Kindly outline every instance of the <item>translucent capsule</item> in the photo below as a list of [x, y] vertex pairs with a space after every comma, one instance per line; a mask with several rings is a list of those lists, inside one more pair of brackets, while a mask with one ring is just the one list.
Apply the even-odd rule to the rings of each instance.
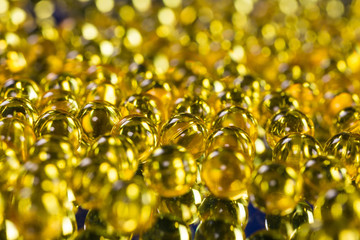
[[135, 174], [137, 170], [139, 162], [136, 148], [133, 142], [128, 138], [122, 135], [112, 136], [107, 135], [97, 138], [91, 147], [89, 154], [89, 156], [100, 161], [109, 162], [116, 166], [120, 179], [125, 180], [130, 180]]
[[178, 98], [175, 102], [174, 111], [173, 109], [173, 114], [188, 113], [192, 114], [204, 120], [205, 123], [208, 123], [213, 116], [213, 109], [209, 106], [207, 102], [202, 99], [202, 98], [194, 96], [195, 97], [186, 96], [183, 98]]
[[15, 195], [13, 201], [8, 210], [8, 217], [14, 224], [24, 239], [34, 240], [43, 239], [56, 239], [60, 237], [62, 232], [62, 220], [65, 215], [65, 208], [63, 207], [63, 203], [54, 193], [46, 191], [39, 187], [23, 187], [18, 190]]
[[277, 215], [266, 215], [265, 224], [266, 229], [276, 231], [282, 234], [287, 237], [291, 236], [297, 228], [304, 224], [314, 222], [314, 218], [312, 209], [310, 205], [306, 202], [300, 201], [297, 205], [294, 211], [288, 215], [283, 216]]
[[59, 168], [54, 163], [50, 162], [37, 162], [29, 161], [24, 164], [21, 172], [17, 180], [17, 190], [23, 188], [29, 189], [33, 188], [35, 191], [36, 189], [53, 194], [60, 200], [63, 201], [67, 200], [67, 191], [68, 185], [64, 176]]
[[204, 160], [202, 164], [201, 173], [201, 177], [204, 182], [211, 192], [216, 196], [222, 198], [227, 198], [231, 200], [235, 200], [243, 197], [247, 197], [247, 188], [248, 182], [251, 177], [252, 168], [252, 164], [247, 162], [245, 156], [241, 153], [233, 151], [233, 149], [229, 148], [218, 148], [209, 154]]
[[233, 126], [238, 127], [246, 132], [254, 143], [257, 138], [257, 122], [251, 113], [245, 109], [244, 109], [240, 107], [234, 106], [224, 109], [217, 114], [213, 123], [212, 128], [214, 130], [224, 127], [228, 127]]
[[37, 140], [34, 144], [29, 151], [29, 157], [31, 161], [38, 162], [49, 162], [54, 163], [65, 176], [67, 179], [72, 173], [72, 169], [79, 163], [79, 159], [76, 153], [73, 145], [65, 138], [60, 136], [52, 135], [45, 135]]
[[99, 84], [94, 84], [90, 87], [87, 90], [87, 91], [85, 98], [85, 102], [102, 101], [107, 102], [115, 106], [119, 106], [120, 102], [122, 101], [123, 95], [119, 87], [110, 83], [103, 83]]
[[63, 73], [58, 75], [54, 74], [50, 74], [48, 75], [40, 81], [41, 86], [43, 86], [44, 91], [48, 91], [51, 89], [60, 89], [64, 91], [67, 91], [80, 98], [83, 96], [85, 89], [83, 86], [83, 81], [79, 78], [66, 73]]
[[19, 98], [13, 97], [15, 98], [9, 97], [11, 98], [7, 98], [0, 102], [0, 116], [1, 118], [5, 117], [10, 118], [16, 118], [24, 122], [28, 122], [30, 126], [33, 126], [38, 117], [38, 112], [37, 110], [30, 101], [24, 98]]
[[111, 132], [114, 135], [123, 135], [131, 139], [135, 146], [139, 154], [138, 158], [140, 162], [146, 162], [149, 156], [158, 144], [158, 133], [156, 128], [154, 124], [150, 120], [143, 116], [139, 115], [128, 115], [119, 121], [113, 128]]
[[251, 184], [249, 188], [250, 199], [255, 206], [265, 213], [273, 215], [286, 215], [291, 213], [295, 208], [302, 194], [303, 189], [302, 186], [302, 179], [300, 174], [299, 176], [293, 168], [277, 163], [267, 162], [263, 164], [254, 172]]
[[115, 232], [114, 228], [110, 225], [101, 217], [100, 212], [100, 211], [96, 209], [92, 209], [87, 213], [86, 217], [84, 227], [87, 231], [91, 231], [100, 235], [106, 239], [121, 240], [130, 240], [132, 236], [132, 234], [128, 235], [121, 235]]
[[140, 83], [140, 87], [139, 90], [141, 91], [136, 93], [144, 93], [149, 94], [155, 97], [160, 100], [159, 104], [162, 104], [161, 108], [165, 109], [165, 111], [170, 107], [174, 100], [174, 94], [175, 88], [172, 88], [170, 82], [164, 82], [153, 78], [151, 79], [146, 79]]
[[157, 192], [160, 196], [167, 197], [173, 197], [180, 196], [188, 192], [195, 183], [197, 175], [197, 167], [196, 162], [190, 153], [182, 147], [178, 145], [165, 145], [154, 150], [150, 157], [149, 161], [144, 164], [143, 172], [146, 183]]
[[313, 204], [321, 193], [331, 188], [338, 187], [343, 187], [350, 184], [351, 181], [347, 173], [346, 169], [342, 163], [329, 156], [327, 157], [323, 156], [319, 156], [315, 158], [308, 160], [301, 169], [301, 174], [303, 177], [304, 198]]
[[200, 157], [204, 152], [205, 150], [205, 143], [207, 135], [206, 128], [204, 122], [195, 116], [191, 114], [186, 113], [182, 113], [174, 116], [169, 119], [163, 126], [160, 132], [160, 145], [177, 144], [187, 149], [196, 159]]
[[245, 236], [244, 232], [241, 227], [241, 226], [229, 223], [225, 221], [221, 220], [212, 219], [208, 219], [200, 223], [196, 230], [194, 240], [204, 240], [202, 239], [211, 240], [224, 239], [245, 240]]
[[147, 231], [141, 235], [141, 239], [144, 240], [169, 240], [167, 239], [176, 240], [187, 240], [191, 239], [191, 232], [189, 227], [185, 223], [173, 216], [169, 215], [161, 215], [163, 216], [159, 216], [153, 226]]
[[349, 107], [342, 110], [336, 115], [331, 129], [331, 134], [335, 135], [342, 132], [351, 132], [359, 134], [360, 132], [360, 110], [356, 107]]
[[255, 147], [248, 134], [244, 131], [237, 127], [231, 126], [233, 127], [226, 127], [216, 130], [208, 137], [206, 147], [206, 153], [207, 155], [217, 149], [222, 147], [229, 148], [233, 149], [233, 151], [237, 151], [242, 153], [245, 157], [247, 163], [252, 164], [255, 157]]
[[259, 122], [264, 127], [266, 123], [277, 111], [281, 110], [292, 109], [299, 109], [299, 105], [297, 100], [282, 92], [274, 92], [269, 94], [268, 94], [264, 97], [259, 106], [259, 113], [260, 117]]
[[357, 176], [357, 169], [360, 165], [360, 135], [347, 132], [343, 132], [334, 136], [327, 141], [325, 145], [325, 154], [333, 156], [341, 162], [343, 163], [347, 170], [348, 175], [353, 179]]
[[148, 94], [136, 94], [127, 98], [125, 102], [124, 101], [124, 106], [126, 110], [126, 115], [138, 114], [143, 115], [149, 119], [157, 126], [159, 126], [161, 122], [163, 122], [167, 114], [165, 114], [165, 109], [162, 109], [160, 104], [159, 103], [160, 100], [152, 95]]
[[33, 81], [29, 79], [8, 79], [3, 85], [0, 92], [0, 96], [5, 99], [11, 97], [24, 98], [28, 100], [35, 106], [37, 106], [39, 99], [40, 101], [41, 92], [39, 86]]
[[219, 93], [218, 92], [217, 99], [214, 105], [215, 111], [218, 112], [225, 108], [231, 107], [232, 106], [236, 106], [241, 107], [250, 111], [251, 111], [253, 106], [250, 98], [246, 95], [240, 90], [236, 88], [227, 88], [229, 89], [225, 89]]
[[46, 112], [39, 117], [34, 127], [35, 133], [39, 138], [46, 135], [50, 135], [61, 136], [67, 138], [69, 142], [73, 145], [76, 150], [80, 144], [82, 136], [82, 131], [81, 126], [79, 121], [71, 115], [69, 113], [57, 110], [51, 110]]
[[119, 176], [117, 166], [114, 166], [111, 162], [98, 160], [93, 158], [85, 158], [72, 170], [72, 174], [70, 184], [77, 201], [82, 208], [89, 209], [95, 208], [99, 209], [103, 207], [104, 202], [108, 197], [110, 191], [112, 187], [112, 184], [119, 180]]
[[297, 110], [283, 110], [278, 112], [271, 117], [267, 123], [266, 128], [266, 136], [267, 142], [272, 149], [280, 139], [286, 136], [291, 133], [300, 133], [307, 134], [314, 137], [314, 125], [311, 119], [301, 112]]
[[345, 188], [332, 188], [327, 191], [319, 197], [315, 204], [314, 212], [314, 216], [316, 220], [321, 220], [325, 223], [331, 222], [333, 221], [345, 223], [350, 225], [359, 227], [360, 221], [360, 210], [358, 207], [360, 203], [360, 193], [352, 186], [348, 186]]
[[249, 240], [286, 240], [287, 238], [286, 236], [282, 234], [277, 231], [271, 230], [259, 230], [251, 235], [248, 239]]
[[321, 121], [320, 122], [325, 126], [331, 125], [335, 116], [342, 110], [348, 107], [354, 107], [358, 104], [360, 103], [360, 99], [358, 95], [350, 93], [350, 92], [343, 91], [343, 92], [336, 93], [328, 92], [325, 93], [321, 103], [323, 107], [320, 109], [321, 117]]
[[104, 207], [100, 209], [100, 216], [120, 234], [129, 234], [143, 232], [150, 228], [153, 224], [154, 220], [154, 215], [156, 211], [157, 199], [155, 192], [148, 188], [140, 177], [135, 177], [131, 180], [126, 182], [119, 181], [115, 182], [109, 195], [106, 199]]
[[202, 200], [201, 194], [196, 188], [192, 188], [189, 192], [177, 197], [169, 198], [161, 198], [158, 208], [158, 212], [161, 214], [170, 214], [185, 222], [185, 223], [189, 225], [193, 223], [198, 221], [198, 208]]
[[278, 142], [275, 146], [273, 151], [273, 155], [272, 160], [275, 162], [286, 164], [292, 167], [296, 170], [298, 170], [310, 159], [312, 159], [322, 155], [323, 151], [321, 146], [319, 142], [313, 137], [309, 135], [297, 133], [292, 133], [281, 139]]
[[43, 94], [40, 101], [39, 108], [42, 114], [50, 110], [55, 110], [64, 111], [69, 113], [74, 116], [76, 116], [80, 110], [77, 98], [71, 92], [60, 89], [50, 89]]
[[205, 197], [204, 199], [199, 207], [198, 211], [201, 221], [206, 221], [207, 219], [211, 219], [222, 220], [236, 225], [240, 225], [243, 229], [246, 227], [248, 220], [248, 210], [247, 205], [248, 205], [247, 201], [243, 199], [239, 199], [235, 201], [225, 199], [216, 197], [212, 195]]
[[6, 147], [14, 150], [19, 160], [23, 162], [28, 159], [28, 153], [29, 149], [34, 143], [36, 138], [31, 126], [27, 123], [15, 118], [2, 118], [0, 121], [0, 137], [2, 141], [6, 143]]
[[296, 82], [290, 85], [284, 90], [286, 94], [287, 94], [298, 101], [299, 105], [299, 110], [305, 114], [311, 117], [313, 116], [318, 106], [319, 101], [318, 97], [319, 93], [319, 91], [314, 83], [306, 82], [308, 81], [303, 81], [299, 82]]
[[108, 103], [104, 102], [92, 102], [85, 105], [80, 111], [78, 115], [78, 118], [82, 126], [84, 132], [87, 137], [91, 141], [101, 135], [104, 135], [111, 132], [111, 130], [115, 124], [119, 122], [121, 116], [119, 111], [112, 105]]

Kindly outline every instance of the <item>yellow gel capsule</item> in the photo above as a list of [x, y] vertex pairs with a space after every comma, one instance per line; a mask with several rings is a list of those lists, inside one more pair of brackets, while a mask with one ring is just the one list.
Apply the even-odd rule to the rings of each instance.
[[22, 121], [29, 123], [30, 126], [33, 126], [38, 117], [38, 112], [37, 110], [30, 101], [24, 98], [10, 97], [11, 98], [7, 98], [0, 102], [0, 117], [15, 118], [16, 118]]
[[245, 109], [244, 109], [240, 107], [235, 106], [224, 109], [218, 113], [213, 123], [212, 128], [214, 130], [224, 127], [228, 127], [233, 126], [237, 127], [245, 131], [249, 136], [254, 143], [257, 138], [257, 122], [251, 113]]
[[7, 145], [7, 146], [15, 151], [18, 157], [22, 162], [27, 161], [29, 155], [28, 153], [29, 149], [35, 142], [36, 138], [31, 126], [27, 123], [15, 118], [2, 118], [0, 121], [0, 137]]
[[337, 159], [345, 166], [347, 170], [347, 174], [353, 179], [357, 176], [357, 169], [360, 165], [360, 135], [353, 133], [346, 132], [342, 132], [332, 137], [326, 142], [325, 147], [325, 154], [334, 156], [336, 160]]
[[33, 81], [29, 79], [8, 79], [3, 85], [0, 92], [0, 96], [3, 98], [15, 97], [20, 98], [24, 98], [28, 100], [36, 107], [40, 99], [41, 93], [39, 86]]
[[197, 167], [196, 162], [190, 153], [182, 147], [178, 145], [164, 145], [154, 150], [150, 157], [149, 161], [144, 164], [143, 174], [146, 182], [152, 188], [161, 196], [166, 197], [173, 197], [180, 196], [189, 191], [191, 187], [195, 184], [197, 172]]
[[282, 92], [273, 92], [266, 95], [261, 102], [259, 106], [259, 114], [260, 116], [259, 123], [264, 127], [266, 123], [276, 112], [280, 110], [293, 109], [299, 109], [299, 104], [297, 100]]
[[69, 74], [63, 73], [58, 75], [54, 74], [50, 74], [41, 80], [40, 83], [43, 88], [45, 91], [49, 91], [51, 89], [60, 89], [64, 91], [67, 91], [71, 93], [80, 99], [83, 96], [85, 89], [83, 86], [83, 83], [81, 79], [77, 77], [71, 75]]
[[164, 112], [165, 110], [159, 107], [161, 107], [157, 102], [161, 101], [154, 96], [149, 94], [134, 94], [126, 99], [124, 106], [126, 110], [126, 115], [131, 114], [129, 115], [136, 114], [142, 115], [144, 116], [151, 120], [156, 126], [160, 126], [160, 125], [164, 120]]
[[207, 135], [205, 124], [200, 119], [195, 116], [191, 114], [186, 113], [182, 113], [174, 116], [169, 119], [163, 126], [160, 132], [160, 144], [163, 145], [173, 144], [177, 144], [184, 147], [188, 151], [197, 159], [204, 153], [205, 149], [205, 143]]
[[249, 196], [252, 203], [263, 212], [273, 215], [286, 215], [292, 212], [295, 208], [300, 199], [303, 190], [302, 181], [302, 177], [292, 168], [281, 164], [269, 162], [265, 162], [264, 164], [260, 165], [253, 175], [251, 184], [249, 188]]
[[86, 102], [101, 101], [107, 102], [115, 106], [119, 106], [120, 102], [122, 101], [123, 95], [120, 89], [120, 88], [115, 85], [108, 83], [102, 83], [100, 84], [96, 84], [92, 85], [90, 89], [88, 89], [86, 94], [85, 99]]
[[172, 215], [162, 215], [158, 217], [157, 216], [157, 220], [151, 228], [141, 235], [141, 239], [144, 240], [166, 240], [170, 239], [183, 240], [191, 239], [191, 232], [189, 227], [186, 223]]
[[82, 136], [82, 131], [80, 123], [77, 118], [74, 117], [68, 113], [62, 111], [56, 110], [50, 110], [39, 117], [34, 127], [35, 133], [39, 138], [46, 135], [50, 135], [61, 136], [67, 138], [72, 145], [73, 145], [76, 150], [80, 144]]
[[114, 166], [111, 162], [99, 160], [94, 158], [85, 158], [72, 170], [72, 174], [70, 184], [76, 199], [80, 206], [86, 209], [90, 209], [95, 208], [100, 209], [104, 206], [104, 202], [108, 197], [113, 183], [119, 180], [119, 176], [117, 166]]
[[210, 121], [213, 116], [213, 114], [214, 110], [210, 107], [206, 101], [199, 97], [193, 96], [195, 97], [186, 96], [183, 98], [178, 98], [175, 102], [174, 111], [173, 109], [173, 114], [188, 113], [192, 114], [198, 117], [204, 121], [206, 124]]
[[237, 127], [226, 127], [216, 130], [208, 137], [207, 142], [206, 153], [207, 155], [216, 149], [224, 147], [233, 149], [235, 151], [242, 153], [246, 159], [246, 162], [253, 166], [253, 161], [255, 157], [255, 147], [248, 134], [244, 131]]
[[194, 240], [200, 240], [205, 239], [209, 240], [224, 239], [228, 239], [245, 240], [245, 234], [241, 227], [241, 226], [235, 224], [229, 223], [225, 221], [216, 219], [209, 219], [200, 223], [196, 230]]
[[62, 221], [65, 214], [65, 209], [63, 206], [63, 202], [53, 193], [44, 191], [40, 188], [31, 188], [25, 187], [20, 189], [14, 197], [13, 203], [10, 207], [8, 217], [14, 224], [25, 240], [26, 239], [30, 240], [47, 239], [55, 239], [60, 238], [62, 231]]
[[100, 209], [100, 216], [120, 234], [128, 235], [134, 233], [134, 234], [146, 231], [148, 229], [152, 226], [155, 219], [155, 215], [157, 203], [157, 196], [152, 190], [148, 188], [140, 177], [134, 177], [132, 180], [124, 182], [120, 181], [115, 182], [111, 191], [104, 204], [104, 208]]
[[82, 126], [84, 132], [87, 138], [91, 141], [100, 136], [100, 135], [104, 135], [110, 133], [114, 125], [119, 122], [121, 116], [119, 111], [112, 105], [108, 103], [104, 102], [92, 102], [85, 105], [80, 111], [78, 115], [78, 118]]
[[330, 156], [320, 156], [308, 160], [301, 169], [300, 172], [303, 177], [304, 198], [311, 203], [314, 203], [323, 192], [331, 188], [338, 187], [344, 187], [351, 184], [351, 180], [347, 173], [345, 166], [337, 159], [333, 158]]
[[360, 222], [360, 210], [358, 206], [360, 202], [360, 193], [353, 186], [349, 186], [345, 188], [332, 188], [327, 191], [319, 197], [315, 204], [314, 212], [314, 216], [316, 220], [320, 220], [326, 223], [334, 221], [345, 223], [354, 226], [359, 226]]
[[202, 201], [202, 197], [200, 192], [193, 187], [189, 192], [177, 197], [167, 198], [164, 197], [160, 199], [160, 204], [159, 202], [158, 210], [160, 214], [170, 214], [175, 216], [189, 225], [198, 221], [198, 208]]
[[108, 136], [102, 136], [96, 139], [91, 148], [89, 152], [89, 156], [100, 161], [106, 161], [111, 163], [118, 168], [117, 169], [120, 179], [125, 180], [130, 180], [135, 174], [138, 168], [139, 161], [137, 151], [135, 146], [133, 142], [128, 138], [122, 135], [114, 136]]
[[332, 135], [335, 135], [342, 132], [350, 132], [359, 134], [360, 132], [360, 113], [359, 108], [355, 107], [349, 107], [342, 110], [335, 116], [331, 130]]
[[71, 176], [73, 168], [78, 164], [79, 160], [74, 147], [66, 138], [60, 136], [52, 135], [45, 135], [37, 140], [32, 146], [29, 151], [29, 157], [31, 161], [38, 162], [50, 162], [55, 164], [61, 172], [67, 178]]
[[272, 158], [274, 162], [286, 164], [292, 167], [296, 170], [298, 170], [310, 159], [312, 159], [322, 155], [323, 152], [322, 147], [318, 141], [313, 137], [309, 135], [305, 134], [297, 133], [292, 133], [281, 139], [277, 143], [274, 148]]
[[199, 207], [199, 211], [198, 211], [201, 221], [205, 221], [208, 219], [213, 219], [222, 220], [236, 225], [240, 225], [244, 230], [246, 226], [248, 221], [249, 214], [248, 213], [248, 205], [247, 201], [243, 199], [239, 199], [235, 201], [229, 200], [222, 198], [218, 198], [212, 195], [210, 195], [204, 199]]
[[71, 92], [60, 89], [50, 89], [43, 94], [40, 101], [39, 108], [42, 114], [50, 110], [58, 110], [67, 112], [74, 116], [76, 116], [80, 110], [77, 98]]
[[247, 197], [247, 186], [251, 176], [252, 169], [252, 165], [246, 161], [245, 157], [242, 153], [237, 152], [230, 148], [218, 148], [209, 154], [204, 160], [202, 164], [201, 173], [201, 177], [204, 182], [211, 192], [216, 196], [222, 198], [226, 198], [231, 200], [235, 200], [241, 198]]
[[291, 133], [300, 133], [307, 134], [313, 137], [315, 133], [314, 130], [314, 125], [311, 119], [301, 112], [297, 110], [284, 110], [278, 112], [272, 116], [267, 123], [266, 128], [266, 136], [267, 142], [272, 149], [280, 139], [286, 136]]
[[[133, 239], [132, 238], [132, 234], [126, 235], [124, 235], [118, 234], [112, 226], [101, 217], [99, 209], [92, 209], [87, 213], [84, 226], [85, 229], [88, 230], [94, 234], [100, 235], [106, 239], [129, 240]], [[97, 236], [93, 236], [89, 235], [91, 236], [87, 236], [84, 240], [88, 239], [92, 239], [96, 237]]]
[[133, 142], [136, 149], [139, 154], [138, 159], [141, 162], [146, 162], [149, 156], [158, 144], [158, 135], [157, 130], [154, 124], [147, 118], [140, 115], [128, 115], [122, 119], [115, 125], [111, 131], [112, 135], [123, 135], [129, 138]]

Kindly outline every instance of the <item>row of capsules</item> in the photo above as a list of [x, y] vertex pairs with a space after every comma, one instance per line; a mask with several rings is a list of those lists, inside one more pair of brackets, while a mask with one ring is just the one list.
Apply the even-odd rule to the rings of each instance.
[[[131, 64], [126, 72], [127, 84], [118, 86], [116, 73], [103, 78], [103, 70], [79, 68], [89, 83], [72, 76], [48, 74], [38, 85], [32, 81], [17, 79], [7, 80], [2, 88], [4, 125], [3, 147], [5, 162], [3, 176], [7, 229], [16, 229], [24, 239], [50, 239], [75, 237], [74, 207], [69, 201], [91, 210], [87, 218], [85, 231], [79, 233], [78, 239], [118, 238], [130, 239], [132, 234], [140, 234], [143, 239], [190, 239], [188, 224], [201, 220], [195, 239], [243, 239], [247, 219], [246, 206], [248, 192], [252, 203], [267, 214], [267, 228], [282, 232], [267, 231], [254, 234], [251, 239], [271, 238], [276, 239], [288, 238], [299, 224], [313, 219], [308, 203], [298, 201], [303, 198], [321, 210], [314, 216], [324, 222], [302, 227], [292, 238], [306, 239], [310, 233], [317, 238], [328, 236], [348, 239], [357, 237], [357, 193], [348, 183], [348, 175], [356, 184], [357, 170], [357, 134], [341, 133], [325, 143], [325, 152], [314, 138], [314, 127], [307, 115], [313, 115], [316, 100], [311, 83], [304, 81], [285, 83], [289, 79], [298, 78], [299, 66], [292, 67], [290, 77], [284, 72], [283, 90], [267, 94], [270, 88], [262, 81], [248, 76], [234, 80], [230, 77], [215, 81], [201, 74], [209, 68], [194, 61], [189, 67], [194, 74], [180, 77], [179, 82], [155, 81], [152, 69], [140, 64]], [[320, 96], [328, 101], [319, 108], [318, 124], [326, 130], [335, 116], [339, 120], [333, 131], [356, 131], [357, 109], [342, 109], [357, 105], [357, 96], [348, 92]], [[264, 137], [264, 130], [258, 128], [255, 118], [264, 127], [266, 142], [273, 150], [273, 162], [266, 162], [267, 156], [254, 160], [254, 142], [260, 150], [262, 145], [256, 136]], [[267, 52], [265, 47], [259, 57], [248, 57], [248, 65], [258, 70], [267, 64], [259, 58]], [[138, 94], [128, 96], [119, 111], [119, 104], [124, 98], [121, 91], [130, 87]], [[21, 61], [16, 58], [8, 67], [15, 72]], [[217, 20], [212, 28], [215, 35], [220, 24]], [[204, 46], [203, 35], [198, 34], [200, 45]], [[172, 102], [185, 92], [189, 93], [185, 97]], [[99, 44], [91, 41], [87, 47], [91, 48]], [[235, 63], [231, 62], [229, 68], [236, 69]], [[44, 32], [55, 31], [44, 26]], [[238, 75], [238, 71], [230, 71], [230, 75]], [[16, 170], [20, 165], [23, 169], [20, 174]], [[95, 53], [90, 60], [97, 62]], [[326, 195], [317, 196], [330, 188]], [[335, 159], [329, 159], [328, 154], [335, 155]], [[9, 52], [9, 58], [13, 58], [14, 52]], [[133, 59], [143, 58], [139, 53]], [[342, 69], [340, 62], [334, 67]], [[206, 51], [206, 46], [198, 51]], [[34, 64], [28, 69], [36, 69]], [[76, 70], [73, 64], [69, 69]]]
[[[46, 91], [40, 96], [32, 94], [41, 92], [39, 87], [34, 81], [23, 79], [9, 79], [4, 83], [1, 93], [4, 99], [1, 104], [3, 143], [3, 190], [6, 208], [7, 227], [27, 239], [46, 238], [51, 239], [63, 234], [62, 238], [71, 238], [76, 230], [74, 211], [78, 205], [90, 210], [86, 222], [86, 230], [80, 233], [77, 239], [87, 239], [99, 236], [131, 238], [132, 234], [141, 234], [142, 239], [166, 238], [179, 239], [191, 238], [188, 225], [202, 220], [196, 231], [195, 239], [210, 239], [220, 235], [235, 239], [244, 238], [244, 230], [248, 218], [247, 207], [249, 194], [251, 202], [258, 208], [268, 214], [266, 220], [267, 231], [256, 232], [251, 238], [269, 237], [282, 239], [294, 235], [294, 231], [301, 223], [313, 221], [311, 203], [319, 210], [315, 218], [321, 219], [332, 226], [334, 233], [328, 233], [320, 223], [309, 225], [304, 232], [318, 231], [323, 235], [341, 233], [334, 226], [345, 228], [347, 234], [357, 234], [352, 224], [338, 225], [345, 213], [350, 215], [350, 222], [356, 224], [356, 211], [357, 191], [351, 186], [352, 180], [357, 183], [357, 162], [355, 157], [358, 153], [356, 127], [356, 108], [346, 107], [338, 113], [334, 127], [346, 131], [335, 135], [326, 142], [325, 151], [315, 138], [312, 120], [299, 110], [295, 98], [284, 92], [270, 92], [264, 81], [249, 75], [234, 79], [234, 86], [229, 89], [225, 88], [214, 94], [207, 90], [202, 92], [208, 100], [189, 95], [175, 101], [167, 120], [162, 114], [166, 113], [159, 98], [164, 97], [171, 101], [170, 88], [154, 79], [150, 91], [132, 95], [125, 100], [120, 109], [110, 102], [122, 96], [105, 94], [100, 86], [105, 82], [116, 77], [100, 66], [90, 75], [96, 79], [88, 84], [89, 88], [98, 81], [96, 90], [86, 89], [84, 107], [80, 109], [74, 95], [78, 95], [83, 83], [77, 78], [66, 74], [59, 76], [49, 76], [43, 86]], [[266, 142], [273, 150], [272, 161], [255, 158], [255, 143], [259, 144], [257, 119], [253, 116], [258, 115], [259, 122], [264, 126]], [[252, 88], [251, 93], [258, 91], [260, 100], [258, 106], [250, 105], [249, 97], [237, 90]], [[191, 81], [189, 91], [201, 90], [208, 79], [202, 77], [200, 81]], [[114, 90], [115, 85], [107, 85]]]

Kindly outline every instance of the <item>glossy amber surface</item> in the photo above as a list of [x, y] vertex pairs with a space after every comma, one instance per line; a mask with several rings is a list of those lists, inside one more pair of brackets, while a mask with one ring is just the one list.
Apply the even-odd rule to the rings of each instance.
[[208, 219], [213, 219], [222, 220], [226, 222], [233, 223], [239, 225], [243, 228], [247, 225], [249, 215], [248, 214], [247, 201], [243, 199], [236, 200], [234, 201], [216, 197], [213, 195], [205, 197], [198, 209], [200, 220], [204, 221]]
[[196, 162], [192, 155], [184, 148], [178, 145], [164, 145], [154, 150], [148, 162], [145, 163], [143, 172], [145, 180], [149, 186], [155, 190], [160, 196], [167, 197], [173, 197], [180, 196], [188, 192], [195, 183], [197, 174], [197, 167]]
[[130, 180], [135, 174], [138, 168], [139, 161], [138, 156], [137, 150], [134, 144], [130, 139], [123, 135], [111, 136], [113, 135], [106, 135], [100, 137], [95, 140], [91, 147], [88, 154], [99, 162], [103, 161], [112, 163], [116, 168], [120, 179], [125, 180]]
[[204, 160], [202, 164], [201, 173], [202, 179], [211, 192], [216, 196], [222, 198], [227, 198], [231, 200], [235, 200], [247, 196], [247, 186], [251, 177], [252, 169], [251, 163], [247, 162], [245, 157], [242, 153], [233, 151], [231, 148], [218, 148], [209, 154]]
[[110, 104], [105, 102], [92, 102], [86, 104], [80, 111], [77, 117], [80, 122], [84, 132], [88, 139], [91, 141], [100, 136], [100, 135], [104, 135], [111, 132], [111, 130], [115, 124], [119, 122], [121, 117], [120, 113], [117, 108]]
[[154, 191], [147, 187], [141, 178], [137, 177], [125, 182], [119, 181], [115, 182], [105, 202], [104, 207], [100, 209], [100, 216], [118, 232], [118, 233], [127, 235], [133, 233], [143, 232], [150, 228], [153, 225], [155, 218], [156, 207], [158, 202], [157, 196]]
[[300, 199], [303, 190], [302, 177], [291, 167], [282, 164], [269, 162], [259, 166], [253, 175], [251, 185], [249, 189], [249, 196], [252, 203], [258, 208], [268, 214], [275, 215], [286, 215], [291, 213], [295, 208]]
[[205, 126], [204, 122], [194, 115], [187, 113], [182, 113], [171, 117], [162, 127], [160, 133], [160, 144], [163, 145], [175, 144], [179, 145], [183, 147], [193, 155], [196, 159], [200, 157], [205, 151], [205, 145], [207, 134], [207, 130]]
[[272, 149], [280, 139], [286, 136], [291, 133], [298, 133], [307, 134], [314, 137], [314, 125], [311, 119], [301, 112], [297, 110], [284, 110], [278, 112], [271, 117], [267, 123], [266, 128], [266, 138], [267, 142]]
[[296, 170], [299, 170], [305, 163], [308, 160], [322, 155], [323, 151], [321, 144], [313, 137], [309, 135], [305, 134], [296, 133], [292, 133], [281, 139], [279, 141], [275, 146], [273, 150], [273, 154], [272, 158], [274, 162], [286, 164], [292, 167]]
[[241, 228], [240, 226], [229, 223], [222, 220], [215, 220], [209, 219], [200, 223], [196, 230], [195, 236], [195, 240], [207, 239], [211, 240], [224, 239], [228, 240], [232, 239], [237, 240], [241, 240], [246, 239], [245, 236], [244, 232]]
[[238, 127], [246, 132], [250, 137], [252, 141], [255, 141], [257, 137], [257, 121], [249, 111], [243, 108], [235, 106], [224, 109], [217, 114], [213, 123], [212, 128], [214, 130], [224, 127], [228, 127], [233, 126]]
[[128, 115], [120, 120], [113, 128], [111, 132], [114, 135], [123, 135], [129, 138], [134, 144], [136, 148], [139, 155], [139, 161], [143, 162], [147, 161], [149, 156], [158, 145], [158, 132], [156, 126], [147, 118], [143, 116], [139, 115]]
[[353, 179], [357, 176], [357, 169], [360, 164], [360, 135], [347, 132], [342, 132], [332, 137], [326, 142], [325, 147], [325, 153], [333, 156], [341, 162], [346, 167], [348, 175]]

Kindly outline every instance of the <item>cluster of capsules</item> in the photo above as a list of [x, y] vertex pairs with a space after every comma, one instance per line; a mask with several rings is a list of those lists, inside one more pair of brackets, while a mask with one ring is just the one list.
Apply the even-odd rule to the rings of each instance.
[[[360, 0], [318, 0], [224, 0], [220, 1], [190, 0], [96, 0], [20, 1], [0, 0], [0, 239], [15, 240], [106, 240], [125, 239], [160, 240], [236, 240], [327, 239], [360, 240], [360, 43]], [[265, 229], [245, 235], [249, 219], [255, 218], [248, 211], [250, 204], [265, 214]], [[76, 212], [87, 208], [84, 230], [76, 219]]]

